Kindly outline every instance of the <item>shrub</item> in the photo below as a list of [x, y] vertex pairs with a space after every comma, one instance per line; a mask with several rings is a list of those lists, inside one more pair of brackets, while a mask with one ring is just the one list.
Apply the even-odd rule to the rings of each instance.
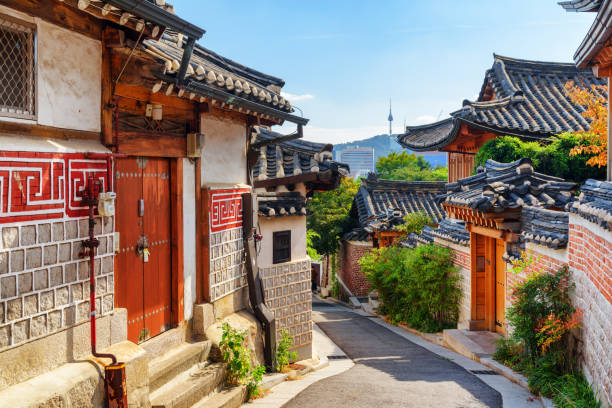
[[[509, 338], [499, 340], [493, 358], [527, 376], [530, 391], [553, 399], [556, 406], [569, 407], [600, 407], [599, 403], [588, 382], [578, 370], [576, 362], [572, 358], [573, 352], [570, 339], [572, 329], [579, 327], [581, 323], [581, 311], [574, 308], [570, 302], [569, 293], [572, 287], [568, 282], [568, 269], [565, 265], [557, 272], [552, 274], [533, 272], [526, 274], [527, 278], [513, 288], [513, 302], [507, 311], [507, 319], [513, 330]], [[523, 259], [514, 263], [513, 273], [522, 273], [533, 265], [533, 260], [523, 254]]]
[[605, 168], [593, 167], [585, 164], [591, 155], [585, 154], [570, 154], [575, 147], [585, 144], [584, 136], [572, 133], [563, 133], [542, 143], [536, 142], [525, 142], [516, 137], [506, 136], [487, 141], [479, 150], [475, 157], [475, 169], [489, 159], [505, 163], [511, 162], [524, 157], [531, 158], [535, 171], [577, 182], [582, 182], [589, 178], [605, 179]]
[[432, 218], [423, 211], [416, 212], [407, 214], [404, 218], [405, 223], [400, 225], [396, 226], [396, 230], [407, 234], [413, 232], [419, 234], [421, 233], [424, 226], [435, 227], [436, 224]]
[[359, 263], [367, 278], [374, 288], [378, 290], [381, 301], [380, 311], [389, 315], [394, 322], [403, 322], [419, 330], [433, 332], [447, 328], [456, 327], [458, 316], [461, 291], [459, 285], [458, 269], [452, 263], [450, 249], [432, 244], [428, 244], [411, 249], [392, 247], [375, 249], [363, 256]]
[[277, 372], [281, 372], [290, 364], [291, 360], [297, 360], [297, 353], [294, 351], [290, 353], [289, 349], [293, 344], [293, 338], [287, 329], [283, 328], [281, 331], [281, 338], [278, 343], [277, 347], [276, 358], [276, 368]]
[[230, 326], [227, 322], [222, 325], [222, 339], [219, 345], [222, 353], [223, 360], [226, 364], [226, 385], [231, 386], [242, 384], [246, 385], [249, 397], [252, 398], [260, 395], [259, 385], [262, 381], [265, 371], [265, 367], [260, 365], [253, 368], [251, 361], [251, 352], [246, 345], [246, 339], [247, 331], [239, 331]]

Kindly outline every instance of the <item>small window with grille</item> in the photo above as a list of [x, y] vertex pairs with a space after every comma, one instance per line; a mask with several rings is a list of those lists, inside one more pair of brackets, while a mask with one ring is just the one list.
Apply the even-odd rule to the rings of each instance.
[[0, 14], [0, 116], [34, 119], [36, 115], [36, 105], [35, 96], [36, 88], [35, 45], [36, 25], [18, 20], [10, 16]]
[[291, 259], [291, 230], [285, 231], [279, 231], [273, 233], [273, 263], [276, 264], [285, 262], [289, 262]]

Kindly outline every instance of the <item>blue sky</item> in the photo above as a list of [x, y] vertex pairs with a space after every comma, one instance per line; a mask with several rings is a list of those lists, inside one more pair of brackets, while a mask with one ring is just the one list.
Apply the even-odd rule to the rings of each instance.
[[402, 130], [404, 124], [424, 124], [445, 117], [460, 106], [463, 99], [475, 99], [486, 71], [493, 63], [492, 53], [518, 58], [570, 62], [576, 49], [594, 19], [594, 13], [567, 13], [553, 0], [413, 0], [366, 1], [362, 0], [292, 1], [250, 0], [216, 1], [174, 0], [176, 13], [208, 30], [200, 42], [207, 48], [263, 72], [283, 78], [287, 82], [283, 90], [311, 121], [305, 129], [305, 139], [333, 143], [355, 140], [387, 132], [388, 100], [393, 99], [394, 133]]

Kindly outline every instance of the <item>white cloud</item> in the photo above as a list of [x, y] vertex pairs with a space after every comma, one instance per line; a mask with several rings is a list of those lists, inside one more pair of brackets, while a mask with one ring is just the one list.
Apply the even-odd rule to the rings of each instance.
[[298, 95], [285, 92], [281, 92], [281, 96], [282, 96], [286, 99], [292, 102], [306, 100], [314, 99], [314, 96], [310, 94], [306, 94]]

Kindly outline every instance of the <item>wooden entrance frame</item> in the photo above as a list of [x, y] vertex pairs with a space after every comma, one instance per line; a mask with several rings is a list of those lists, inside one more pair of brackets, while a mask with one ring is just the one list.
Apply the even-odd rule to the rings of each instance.
[[[496, 323], [496, 263], [502, 261], [497, 253], [497, 243], [501, 241], [505, 243], [518, 242], [519, 236], [515, 231], [520, 227], [520, 209], [512, 209], [499, 213], [492, 212], [486, 213], [465, 207], [444, 203], [443, 206], [449, 217], [466, 221], [466, 230], [470, 232], [471, 287], [470, 292], [470, 318], [468, 325], [469, 331], [498, 331], [505, 335], [506, 329], [505, 325], [497, 330]], [[484, 278], [484, 311], [479, 310], [479, 294], [477, 281]], [[478, 257], [484, 257], [484, 262], [480, 266]]]

